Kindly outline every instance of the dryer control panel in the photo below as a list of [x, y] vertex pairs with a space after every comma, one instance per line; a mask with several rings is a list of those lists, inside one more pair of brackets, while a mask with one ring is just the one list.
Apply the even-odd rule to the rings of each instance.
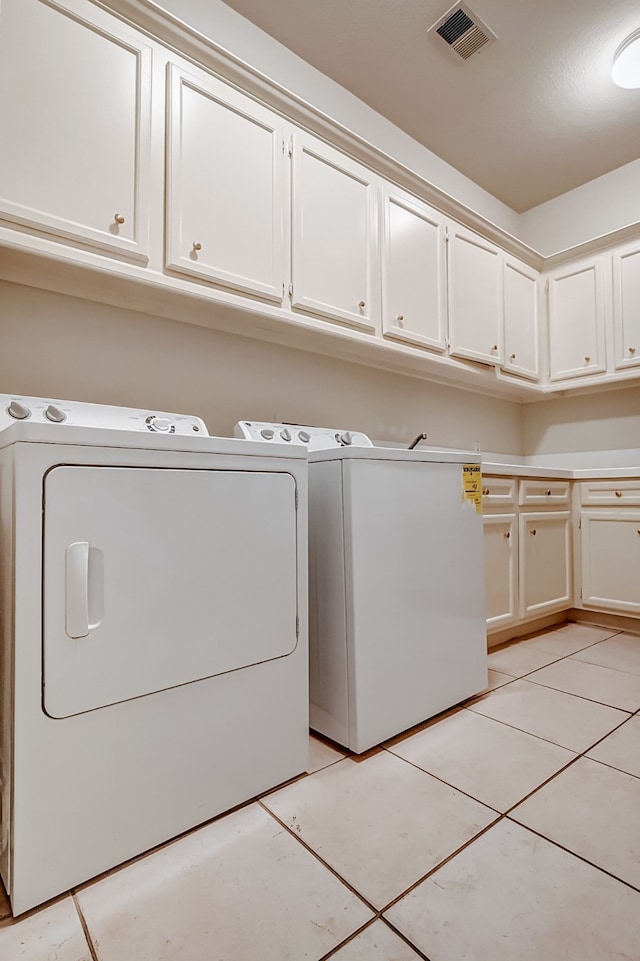
[[235, 425], [234, 436], [250, 440], [269, 443], [287, 443], [298, 446], [304, 446], [309, 450], [323, 450], [344, 447], [374, 447], [373, 443], [367, 435], [361, 432], [339, 429], [277, 423], [241, 421]]
[[136, 409], [55, 399], [0, 394], [0, 431], [18, 422], [30, 421], [55, 425], [59, 424], [115, 430], [137, 431], [168, 434], [209, 436], [206, 426], [202, 420], [195, 416], [143, 409]]

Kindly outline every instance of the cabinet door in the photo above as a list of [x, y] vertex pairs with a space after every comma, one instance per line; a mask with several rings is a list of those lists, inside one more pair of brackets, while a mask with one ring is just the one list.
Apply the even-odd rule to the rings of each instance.
[[608, 511], [581, 512], [582, 606], [627, 613], [640, 614], [640, 511], [628, 511], [612, 509]]
[[444, 352], [446, 344], [446, 309], [445, 234], [444, 219], [436, 211], [403, 193], [385, 188], [384, 205], [384, 238], [382, 268], [383, 295], [382, 328], [385, 336]]
[[613, 255], [614, 323], [616, 350], [616, 369], [640, 365], [640, 246], [636, 244], [622, 252]]
[[549, 277], [549, 319], [550, 377], [552, 381], [604, 372], [606, 368], [605, 349], [605, 322], [602, 265], [600, 261], [567, 268]]
[[570, 511], [520, 514], [519, 545], [520, 617], [524, 618], [541, 615], [571, 607], [570, 568]]
[[281, 302], [283, 298], [283, 135], [279, 118], [228, 85], [205, 75], [193, 76], [169, 64], [170, 113], [167, 190], [168, 235], [167, 264], [178, 271], [208, 279], [219, 284]]
[[449, 291], [449, 323], [450, 351], [452, 355], [491, 364], [501, 364], [503, 360], [503, 327], [502, 254], [500, 250], [478, 236], [461, 228], [450, 230], [448, 287]]
[[484, 540], [486, 607], [487, 631], [491, 631], [509, 626], [517, 620], [517, 537], [516, 516], [512, 514], [484, 516]]
[[539, 379], [538, 314], [538, 273], [515, 260], [508, 258], [504, 261], [504, 308], [505, 354], [504, 369], [514, 374], [534, 379]]
[[300, 134], [294, 137], [293, 165], [292, 306], [332, 319], [339, 320], [362, 330], [374, 331], [378, 305], [374, 303], [374, 266], [377, 249], [375, 206], [375, 185], [370, 172], [338, 151], [310, 137]]
[[148, 202], [151, 51], [139, 35], [92, 4], [76, 0], [3, 0], [0, 32], [0, 219], [43, 233], [80, 242], [82, 246], [125, 254], [130, 260], [146, 262], [148, 246]]

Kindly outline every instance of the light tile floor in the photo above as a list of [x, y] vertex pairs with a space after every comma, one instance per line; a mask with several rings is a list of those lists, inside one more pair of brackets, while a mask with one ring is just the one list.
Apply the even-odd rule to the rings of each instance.
[[13, 921], [5, 895], [0, 890], [0, 961], [366, 961], [640, 961], [640, 637], [572, 623], [505, 646], [491, 654], [489, 691], [358, 758], [315, 737], [310, 742], [309, 774]]

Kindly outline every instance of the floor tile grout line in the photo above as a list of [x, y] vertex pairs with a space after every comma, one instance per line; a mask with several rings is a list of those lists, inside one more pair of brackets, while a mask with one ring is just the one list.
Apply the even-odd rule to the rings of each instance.
[[[494, 721], [512, 729], [525, 733], [542, 741], [575, 753], [580, 754], [581, 752], [566, 745], [534, 733], [523, 728], [518, 727], [515, 723], [511, 723], [476, 710], [469, 708], [464, 708], [475, 714], [479, 714], [486, 719]], [[635, 715], [619, 708], [611, 708], [611, 710], [615, 710], [628, 715], [618, 725], [605, 734], [585, 750], [591, 750], [604, 739], [617, 730]], [[573, 696], [565, 692], [558, 691], [557, 693]], [[608, 707], [608, 705], [600, 705], [598, 706]]]
[[330, 961], [330, 959], [336, 957], [339, 952], [377, 922], [380, 921], [412, 949], [416, 956], [424, 961], [430, 961], [430, 959], [400, 931], [378, 913], [376, 916], [331, 950], [320, 958], [319, 961]]
[[588, 859], [588, 858], [568, 848], [556, 840], [525, 824], [510, 816], [510, 813], [504, 816], [509, 822], [515, 824], [560, 849], [590, 866], [601, 873], [626, 886], [635, 892], [640, 893], [640, 885], [635, 885]]
[[436, 780], [443, 785], [451, 789], [500, 816], [504, 813], [487, 802], [479, 799], [441, 777], [419, 766], [416, 762], [396, 754], [390, 749], [385, 749], [397, 759], [403, 761], [422, 773]]
[[[401, 893], [394, 898], [381, 909], [380, 914], [382, 916], [407, 896], [439, 870], [477, 841], [485, 834], [499, 824], [506, 816], [498, 813], [498, 817], [467, 841], [449, 855], [444, 858]], [[389, 923], [387, 919], [383, 918]]]
[[618, 710], [622, 710], [630, 714], [636, 713], [640, 709], [635, 709], [631, 711], [628, 711], [618, 705], [614, 705], [581, 695], [559, 689], [551, 686], [551, 685], [542, 683], [541, 681], [531, 680], [530, 683], [534, 683], [541, 687], [548, 689], [557, 691], [560, 693], [570, 694], [583, 700], [600, 705], [600, 706], [609, 707]]
[[363, 903], [366, 907], [377, 915], [380, 913], [378, 908], [373, 905], [364, 895], [355, 888], [351, 882], [341, 876], [337, 870], [324, 859], [310, 845], [299, 833], [291, 829], [289, 825], [259, 800], [258, 803], [263, 809], [270, 816], [290, 835], [294, 838], [317, 860], [343, 885]]
[[77, 895], [77, 891], [74, 887], [70, 893], [85, 937], [92, 961], [99, 961], [98, 956], [89, 927], [80, 905]]

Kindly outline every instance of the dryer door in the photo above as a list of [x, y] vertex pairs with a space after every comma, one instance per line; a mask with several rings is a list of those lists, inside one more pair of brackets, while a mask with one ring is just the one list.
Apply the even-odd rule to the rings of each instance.
[[296, 646], [297, 582], [295, 484], [293, 476], [278, 472], [133, 468], [97, 466], [59, 466], [47, 473], [44, 485], [44, 537], [43, 594], [44, 710], [53, 717], [66, 717], [290, 654]]

